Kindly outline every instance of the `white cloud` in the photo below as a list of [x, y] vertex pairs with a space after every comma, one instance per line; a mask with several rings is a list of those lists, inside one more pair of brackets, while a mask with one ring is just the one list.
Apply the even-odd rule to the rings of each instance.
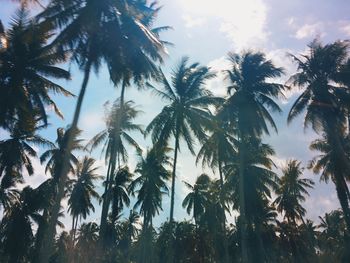
[[229, 69], [230, 67], [229, 61], [227, 60], [225, 56], [224, 56], [209, 62], [207, 66], [211, 68], [211, 70], [215, 72], [216, 73], [216, 77], [212, 79], [207, 82], [207, 87], [214, 95], [219, 96], [225, 96], [227, 93], [225, 81], [225, 75], [222, 71]]
[[305, 24], [297, 30], [295, 34], [295, 38], [299, 39], [303, 39], [312, 37], [316, 37], [317, 35], [321, 36], [321, 37], [325, 35], [324, 28], [324, 24], [320, 22], [316, 23], [310, 24]]
[[201, 17], [193, 18], [193, 17], [189, 15], [185, 15], [184, 14], [183, 19], [185, 21], [185, 25], [187, 28], [198, 27], [196, 26], [201, 26], [205, 23], [205, 19]]
[[232, 41], [236, 50], [240, 50], [245, 46], [264, 42], [268, 35], [266, 28], [267, 7], [262, 0], [248, 0], [244, 1], [230, 0], [204, 1], [200, 0], [179, 0], [179, 1], [186, 13], [191, 17], [192, 21], [195, 21], [203, 17], [215, 19], [218, 19], [220, 25], [219, 29]]
[[350, 37], [350, 23], [346, 25], [345, 24], [342, 28], [341, 26], [341, 31], [346, 34], [346, 36]]

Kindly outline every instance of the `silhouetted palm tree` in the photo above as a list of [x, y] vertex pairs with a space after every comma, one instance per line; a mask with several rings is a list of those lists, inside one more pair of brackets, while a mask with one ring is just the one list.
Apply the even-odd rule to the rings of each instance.
[[204, 127], [210, 126], [211, 116], [208, 106], [217, 104], [219, 99], [212, 96], [211, 92], [205, 88], [205, 82], [215, 76], [208, 67], [200, 66], [199, 63], [188, 65], [188, 58], [184, 57], [179, 64], [177, 68], [173, 73], [170, 84], [163, 73], [161, 77], [162, 89], [160, 90], [148, 83], [148, 86], [159, 96], [170, 104], [164, 107], [161, 112], [153, 119], [146, 129], [146, 134], [151, 133], [152, 139], [154, 143], [167, 144], [170, 138], [174, 137], [175, 141], [173, 170], [172, 174], [171, 197], [170, 218], [168, 219], [172, 222], [174, 218], [174, 205], [175, 189], [176, 171], [177, 155], [180, 148], [180, 140], [183, 139], [191, 153], [194, 154], [194, 138], [201, 140], [206, 138]]
[[296, 160], [289, 160], [285, 166], [282, 170], [283, 174], [280, 181], [279, 185], [276, 191], [277, 196], [273, 204], [276, 205], [277, 211], [284, 214], [284, 218], [285, 218], [289, 221], [287, 222], [296, 224], [296, 220], [302, 220], [302, 222], [306, 212], [305, 208], [300, 203], [305, 201], [305, 196], [309, 195], [307, 188], [313, 188], [314, 182], [310, 179], [300, 177], [303, 175], [303, 168], [301, 167], [301, 163]]
[[170, 166], [170, 161], [166, 154], [171, 150], [165, 146], [155, 145], [152, 149], [148, 151], [145, 157], [141, 155], [135, 171], [139, 176], [132, 181], [130, 188], [133, 194], [137, 194], [137, 200], [134, 207], [136, 208], [140, 207], [140, 215], [144, 217], [143, 222], [143, 228], [145, 229], [151, 227], [153, 218], [162, 208], [162, 201], [163, 195], [168, 194], [167, 182], [170, 176], [170, 172], [167, 170], [167, 166]]
[[77, 258], [77, 262], [84, 262], [89, 263], [96, 262], [95, 259], [95, 255], [98, 244], [99, 237], [98, 235], [99, 231], [99, 227], [96, 223], [90, 222], [88, 223], [83, 223], [78, 230], [78, 235], [76, 247]]
[[58, 50], [48, 43], [52, 35], [52, 28], [48, 24], [42, 25], [37, 24], [29, 18], [28, 11], [22, 7], [16, 14], [12, 21], [10, 29], [4, 33], [2, 42], [6, 41], [6, 45], [0, 49], [0, 102], [1, 106], [0, 111], [0, 127], [7, 128], [18, 122], [36, 121], [38, 115], [45, 126], [47, 123], [47, 110], [50, 106], [60, 117], [64, 117], [50, 96], [53, 93], [69, 96], [73, 95], [52, 80], [54, 79], [70, 79], [70, 73], [56, 65], [66, 60], [66, 53]]
[[323, 133], [326, 141], [335, 157], [332, 164], [336, 169], [333, 174], [334, 182], [337, 189], [338, 198], [342, 206], [348, 227], [350, 229], [350, 213], [349, 198], [346, 197], [349, 190], [344, 182], [344, 178], [348, 176], [346, 171], [350, 170], [350, 163], [346, 151], [342, 142], [348, 121], [348, 113], [349, 108], [346, 100], [349, 95], [348, 88], [343, 86], [339, 81], [342, 71], [347, 67], [348, 43], [339, 41], [329, 44], [323, 46], [318, 40], [314, 40], [309, 46], [308, 53], [300, 57], [292, 56], [298, 66], [298, 72], [289, 79], [292, 85], [304, 90], [294, 103], [289, 113], [288, 120], [290, 122], [305, 110], [304, 127], [311, 125], [314, 131]]
[[108, 165], [105, 187], [103, 198], [103, 203], [101, 215], [100, 237], [103, 238], [106, 228], [108, 212], [113, 194], [112, 187], [116, 180], [115, 176], [118, 174], [117, 169], [120, 169], [122, 164], [127, 162], [128, 158], [128, 154], [125, 145], [126, 143], [134, 147], [137, 151], [141, 151], [140, 147], [130, 134], [130, 132], [136, 132], [144, 133], [140, 125], [133, 123], [140, 113], [134, 106], [133, 101], [128, 101], [121, 105], [118, 99], [107, 112], [106, 124], [107, 128], [102, 131], [92, 138], [88, 145], [92, 150], [103, 143], [103, 150], [105, 153], [105, 160]]
[[95, 159], [85, 156], [82, 161], [78, 163], [75, 173], [78, 179], [72, 179], [69, 183], [73, 184], [71, 193], [68, 199], [68, 210], [72, 216], [72, 240], [75, 241], [75, 235], [78, 223], [79, 218], [85, 219], [90, 213], [90, 211], [95, 211], [94, 205], [92, 203], [92, 198], [97, 199], [101, 198], [95, 189], [95, 181], [103, 178], [97, 174], [98, 167], [95, 166]]
[[235, 131], [239, 144], [238, 151], [240, 171], [240, 214], [242, 225], [241, 229], [242, 233], [242, 244], [243, 262], [247, 262], [248, 258], [246, 228], [246, 200], [244, 200], [245, 178], [245, 168], [247, 161], [246, 146], [249, 142], [250, 138], [260, 136], [264, 133], [269, 134], [269, 125], [277, 131], [276, 125], [269, 111], [281, 112], [280, 106], [273, 100], [283, 96], [284, 85], [272, 82], [271, 79], [279, 77], [283, 74], [283, 69], [273, 65], [272, 61], [267, 59], [263, 53], [246, 52], [241, 55], [232, 53], [229, 53], [228, 58], [231, 64], [232, 68], [226, 71], [227, 78], [230, 82], [230, 86], [226, 87], [230, 95], [220, 111], [219, 115], [224, 121], [228, 121], [235, 127]]
[[184, 182], [186, 186], [190, 191], [186, 196], [184, 199], [182, 204], [183, 208], [186, 208], [187, 213], [190, 215], [193, 209], [193, 218], [195, 219], [195, 223], [198, 225], [201, 217], [204, 213], [208, 203], [209, 203], [208, 197], [209, 193], [208, 192], [211, 181], [208, 175], [204, 174], [203, 174], [199, 176], [198, 176], [194, 185], [192, 185], [186, 182]]

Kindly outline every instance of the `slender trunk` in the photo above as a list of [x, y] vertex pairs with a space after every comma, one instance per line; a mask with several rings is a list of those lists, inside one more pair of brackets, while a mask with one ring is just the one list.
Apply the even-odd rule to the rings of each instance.
[[336, 176], [334, 181], [336, 188], [337, 195], [343, 211], [344, 217], [347, 227], [348, 231], [346, 232], [350, 232], [350, 212], [349, 201], [347, 197], [347, 194], [344, 184], [346, 185], [344, 178]]
[[174, 220], [174, 206], [175, 192], [175, 188], [176, 170], [177, 156], [178, 152], [179, 142], [178, 130], [176, 133], [175, 140], [174, 159], [172, 175], [172, 180], [171, 193], [171, 197], [170, 216], [170, 222], [171, 224]]
[[62, 168], [60, 172], [59, 180], [58, 185], [58, 190], [51, 212], [47, 230], [45, 234], [45, 241], [42, 247], [40, 254], [40, 262], [45, 263], [49, 262], [49, 259], [53, 251], [54, 240], [56, 233], [56, 226], [60, 209], [60, 205], [61, 201], [64, 197], [65, 185], [68, 177], [69, 165], [69, 161], [72, 145], [74, 138], [74, 132], [77, 128], [79, 118], [81, 111], [82, 104], [85, 94], [90, 74], [92, 62], [89, 59], [84, 70], [84, 77], [81, 89], [79, 94], [75, 111], [73, 119], [68, 136], [68, 141], [66, 147], [67, 147], [66, 152], [62, 161]]
[[121, 89], [120, 104], [122, 108], [124, 104], [125, 95], [125, 91], [127, 84], [125, 80], [123, 80]]
[[249, 262], [248, 259], [248, 254], [247, 233], [246, 211], [245, 196], [245, 185], [244, 187], [245, 176], [244, 172], [245, 168], [245, 143], [243, 138], [241, 136], [240, 140], [239, 151], [239, 191], [240, 199], [239, 197], [240, 208], [241, 230], [241, 242], [242, 258], [242, 262], [245, 263]]
[[228, 245], [226, 233], [226, 222], [225, 209], [224, 190], [224, 183], [222, 169], [222, 165], [220, 161], [219, 162], [219, 166], [220, 184], [220, 188], [221, 186], [220, 192], [221, 196], [220, 198], [222, 209], [222, 229], [224, 248], [224, 263], [228, 263], [229, 262], [228, 249]]

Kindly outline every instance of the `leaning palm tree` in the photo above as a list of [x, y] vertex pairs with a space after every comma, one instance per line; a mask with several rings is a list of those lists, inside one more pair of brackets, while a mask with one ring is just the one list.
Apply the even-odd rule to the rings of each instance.
[[[77, 127], [82, 105], [92, 68], [98, 70], [103, 61], [107, 64], [112, 80], [116, 86], [121, 80], [132, 79], [139, 83], [145, 78], [154, 77], [158, 70], [155, 63], [162, 62], [162, 56], [165, 52], [164, 46], [157, 35], [150, 30], [151, 23], [143, 23], [144, 17], [156, 16], [158, 10], [154, 4], [148, 6], [147, 1], [117, 1], [103, 0], [97, 2], [93, 0], [76, 0], [72, 1], [58, 0], [51, 0], [48, 7], [38, 16], [53, 24], [56, 28], [61, 29], [53, 44], [72, 51], [72, 59], [78, 63], [80, 69], [84, 72], [84, 76], [71, 127], [74, 131]], [[57, 204], [63, 198], [65, 181], [67, 177], [69, 153], [71, 149], [68, 142], [67, 154], [63, 160], [63, 166], [61, 180], [56, 202]], [[54, 233], [54, 223], [50, 221], [49, 239], [53, 241]], [[47, 262], [50, 248], [42, 251], [42, 262]], [[53, 221], [58, 215], [58, 206], [53, 208]], [[47, 245], [52, 247], [52, 241]]]
[[349, 67], [347, 62], [348, 52], [348, 43], [339, 41], [327, 45], [323, 45], [316, 40], [310, 44], [308, 53], [300, 57], [292, 56], [298, 67], [298, 73], [292, 76], [290, 80], [291, 85], [302, 89], [303, 91], [294, 103], [289, 113], [288, 122], [290, 122], [297, 116], [306, 111], [304, 122], [305, 127], [311, 126], [313, 130], [319, 133], [323, 133], [327, 144], [333, 156], [331, 165], [335, 168], [333, 172], [333, 180], [336, 186], [338, 197], [349, 229], [350, 227], [350, 212], [349, 199], [345, 198], [349, 190], [347, 186], [344, 182], [350, 168], [350, 164], [343, 140], [348, 122], [349, 105], [346, 100], [349, 96], [349, 89], [343, 85], [340, 81], [343, 71]]
[[208, 175], [204, 174], [200, 174], [202, 175], [198, 176], [194, 185], [189, 184], [188, 182], [184, 182], [186, 186], [190, 191], [186, 196], [184, 199], [182, 204], [183, 208], [186, 208], [187, 213], [190, 215], [193, 209], [193, 218], [195, 219], [195, 223], [198, 225], [200, 221], [201, 216], [204, 214], [206, 208], [209, 201], [208, 198], [208, 192], [211, 181]]
[[177, 68], [173, 73], [171, 79], [171, 83], [167, 80], [163, 73], [161, 77], [162, 89], [160, 90], [148, 83], [148, 86], [159, 96], [171, 104], [164, 107], [160, 113], [153, 119], [146, 129], [146, 134], [151, 133], [152, 139], [154, 143], [158, 143], [167, 144], [170, 138], [174, 137], [175, 142], [174, 153], [174, 159], [172, 175], [171, 193], [170, 222], [173, 222], [174, 217], [175, 186], [177, 157], [180, 147], [180, 140], [183, 139], [191, 153], [194, 154], [194, 138], [201, 140], [206, 139], [204, 128], [209, 126], [211, 119], [211, 115], [208, 106], [217, 104], [219, 99], [212, 96], [211, 92], [205, 88], [205, 82], [215, 76], [208, 67], [200, 66], [199, 63], [188, 65], [188, 58], [184, 57], [179, 64]]
[[68, 210], [72, 216], [72, 240], [75, 241], [75, 235], [77, 228], [79, 218], [85, 219], [90, 213], [90, 211], [95, 211], [94, 205], [92, 203], [92, 199], [99, 199], [100, 197], [98, 193], [96, 192], [94, 182], [102, 178], [97, 173], [98, 167], [95, 167], [95, 159], [85, 156], [82, 161], [78, 163], [75, 173], [78, 179], [73, 179], [69, 182], [73, 184], [71, 193], [68, 199]]
[[140, 147], [130, 134], [130, 132], [137, 132], [144, 133], [140, 125], [133, 123], [140, 113], [134, 106], [134, 102], [128, 101], [121, 105], [120, 100], [117, 100], [107, 112], [106, 125], [106, 129], [105, 129], [92, 138], [87, 147], [94, 149], [103, 143], [103, 147], [102, 151], [105, 152], [105, 160], [108, 165], [102, 209], [101, 215], [100, 234], [100, 238], [103, 238], [106, 228], [107, 222], [107, 218], [112, 197], [113, 197], [112, 189], [114, 181], [118, 179], [114, 178], [118, 174], [117, 170], [120, 170], [122, 164], [127, 162], [128, 158], [128, 154], [125, 145], [128, 144], [135, 148], [137, 151], [141, 151]]
[[240, 189], [239, 199], [240, 205], [240, 216], [242, 224], [241, 230], [242, 232], [242, 245], [243, 263], [248, 261], [246, 226], [246, 214], [245, 185], [245, 176], [246, 178], [245, 168], [248, 163], [246, 149], [250, 140], [260, 136], [264, 133], [268, 135], [270, 126], [277, 131], [276, 125], [269, 111], [280, 112], [280, 108], [274, 99], [283, 97], [284, 86], [270, 80], [279, 77], [283, 74], [283, 69], [273, 65], [272, 61], [267, 59], [263, 53], [246, 52], [240, 55], [238, 54], [229, 53], [228, 58], [231, 64], [231, 69], [226, 71], [226, 76], [230, 83], [227, 89], [230, 95], [220, 111], [219, 115], [224, 121], [228, 121], [235, 128], [234, 132], [238, 140], [238, 161], [240, 164]]
[[279, 187], [276, 190], [277, 197], [273, 203], [276, 207], [278, 212], [284, 213], [284, 218], [288, 220], [288, 222], [296, 224], [296, 220], [302, 220], [306, 212], [305, 208], [301, 204], [301, 202], [305, 201], [305, 196], [309, 195], [307, 189], [313, 188], [314, 182], [310, 179], [300, 177], [303, 175], [303, 168], [301, 167], [301, 163], [296, 160], [290, 160], [286, 162], [286, 166], [282, 169], [283, 175], [280, 179]]
[[167, 182], [170, 176], [170, 172], [167, 170], [167, 166], [170, 166], [170, 161], [166, 154], [171, 150], [165, 146], [155, 145], [152, 149], [148, 151], [145, 157], [141, 155], [135, 171], [139, 176], [131, 183], [130, 188], [131, 192], [135, 195], [137, 195], [137, 200], [135, 204], [135, 208], [140, 208], [140, 215], [144, 216], [143, 225], [144, 230], [152, 227], [152, 218], [162, 210], [162, 201], [163, 195], [168, 194]]
[[0, 102], [1, 106], [0, 111], [0, 127], [7, 128], [17, 122], [25, 122], [29, 120], [36, 121], [38, 116], [43, 124], [47, 125], [47, 108], [51, 107], [59, 117], [64, 117], [51, 97], [51, 93], [61, 94], [68, 96], [72, 96], [72, 94], [54, 81], [54, 79], [70, 79], [70, 73], [56, 65], [66, 60], [66, 53], [58, 50], [48, 43], [52, 35], [52, 28], [48, 25], [39, 25], [29, 18], [29, 12], [22, 7], [16, 14], [12, 21], [10, 29], [4, 32], [0, 38], [2, 43], [6, 43], [0, 49]]

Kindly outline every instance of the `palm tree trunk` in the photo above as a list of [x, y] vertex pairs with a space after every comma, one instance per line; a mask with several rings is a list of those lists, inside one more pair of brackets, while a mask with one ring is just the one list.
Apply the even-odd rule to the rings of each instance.
[[174, 158], [173, 169], [172, 173], [172, 177], [171, 196], [171, 200], [170, 213], [170, 217], [169, 219], [171, 224], [174, 220], [174, 208], [175, 190], [176, 171], [176, 169], [177, 157], [179, 145], [179, 140], [178, 131], [176, 131], [175, 141]]
[[222, 169], [222, 165], [220, 161], [219, 162], [219, 167], [220, 183], [221, 191], [220, 189], [221, 194], [221, 198], [222, 214], [222, 229], [224, 248], [224, 263], [228, 263], [229, 262], [228, 249], [228, 245], [226, 233], [226, 224], [225, 207], [225, 203], [223, 198], [224, 184]]
[[241, 136], [240, 140], [239, 149], [239, 191], [240, 199], [239, 197], [240, 208], [241, 230], [241, 240], [242, 258], [242, 262], [245, 263], [249, 262], [248, 259], [248, 255], [247, 234], [246, 209], [245, 208], [245, 188], [244, 183], [245, 177], [244, 173], [245, 167], [245, 143], [243, 138]]
[[347, 188], [346, 183], [343, 177], [340, 178], [336, 176], [334, 181], [336, 188], [337, 195], [343, 211], [344, 217], [347, 227], [349, 234], [350, 232], [350, 211], [349, 202], [346, 189], [344, 188]]
[[92, 62], [89, 58], [85, 67], [83, 83], [79, 94], [75, 111], [73, 119], [71, 126], [71, 131], [68, 135], [68, 140], [66, 152], [62, 161], [62, 169], [60, 173], [58, 185], [58, 191], [55, 200], [54, 204], [51, 211], [47, 230], [45, 234], [45, 241], [42, 247], [40, 254], [40, 259], [39, 259], [41, 263], [48, 263], [53, 250], [54, 240], [56, 233], [56, 226], [58, 218], [60, 207], [61, 200], [64, 198], [64, 191], [66, 182], [68, 177], [69, 165], [69, 161], [73, 139], [74, 132], [71, 132], [77, 129], [77, 126], [80, 115], [82, 104], [85, 94], [91, 71]]

